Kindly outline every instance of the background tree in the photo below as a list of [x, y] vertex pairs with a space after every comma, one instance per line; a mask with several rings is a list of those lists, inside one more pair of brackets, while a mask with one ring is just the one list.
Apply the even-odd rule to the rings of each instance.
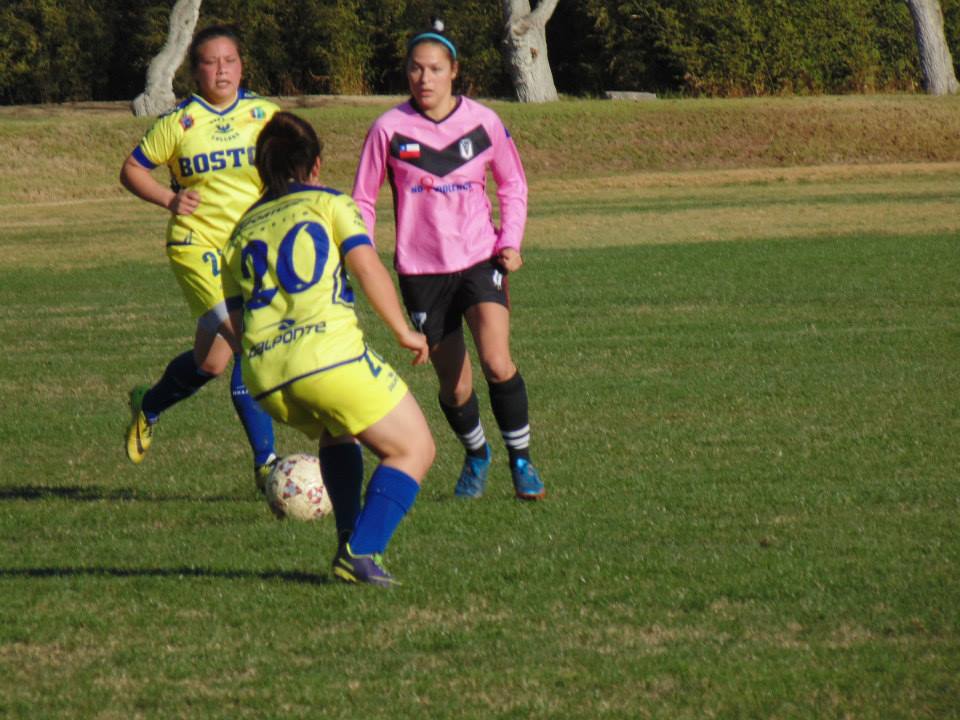
[[185, 56], [193, 35], [199, 16], [201, 0], [177, 0], [170, 13], [169, 32], [166, 42], [156, 57], [151, 61], [147, 71], [146, 89], [132, 101], [132, 109], [135, 116], [158, 115], [173, 107], [177, 101], [173, 88], [173, 79]]
[[[726, 96], [901, 91], [918, 91], [925, 82], [917, 33], [907, 0], [563, 0], [520, 2], [476, 0], [203, 0], [199, 27], [218, 22], [235, 23], [242, 32], [246, 88], [266, 95], [405, 93], [403, 62], [407, 38], [427, 26], [431, 15], [440, 15], [456, 42], [463, 60], [458, 91], [472, 96], [501, 97], [516, 95], [512, 49], [504, 40], [507, 12], [515, 13], [512, 30], [517, 19], [543, 17], [550, 62], [545, 61], [546, 46], [537, 50], [557, 90], [571, 95], [598, 96], [607, 90], [645, 90], [670, 95]], [[0, 105], [91, 100], [128, 100], [143, 91], [146, 69], [167, 41], [173, 0], [0, 0]], [[939, 0], [947, 46], [960, 47], [960, 0]], [[172, 91], [181, 98], [194, 88], [185, 62], [175, 76]], [[529, 47], [515, 56], [533, 59]]]
[[939, 0], [906, 0], [914, 23], [925, 88], [929, 94], [940, 95], [956, 93], [960, 87], [957, 80], [950, 51], [945, 38], [943, 13]]
[[523, 102], [544, 102], [556, 100], [558, 96], [548, 58], [547, 47], [546, 26], [556, 7], [558, 0], [540, 0], [535, 10], [531, 10], [530, 0], [502, 0], [505, 23], [505, 35], [504, 44], [517, 99]]

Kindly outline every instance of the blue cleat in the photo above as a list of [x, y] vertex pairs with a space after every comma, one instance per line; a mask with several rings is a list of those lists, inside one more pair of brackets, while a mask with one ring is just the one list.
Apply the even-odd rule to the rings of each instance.
[[535, 467], [527, 459], [519, 458], [511, 467], [511, 471], [516, 497], [522, 500], [539, 500], [545, 496], [545, 487]]
[[492, 456], [490, 446], [488, 442], [484, 447], [484, 457], [475, 457], [469, 454], [465, 457], [460, 476], [456, 484], [454, 493], [456, 497], [465, 498], [478, 498], [482, 496], [485, 489]]
[[399, 582], [383, 567], [382, 555], [378, 554], [362, 555], [354, 555], [351, 551], [349, 543], [343, 543], [339, 547], [333, 562], [333, 573], [336, 578], [344, 582], [352, 584], [368, 584], [388, 588], [398, 586]]

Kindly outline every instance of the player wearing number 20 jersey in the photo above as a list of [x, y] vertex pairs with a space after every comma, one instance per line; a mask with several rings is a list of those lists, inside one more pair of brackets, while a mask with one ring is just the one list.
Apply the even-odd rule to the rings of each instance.
[[[359, 432], [383, 417], [406, 394], [407, 386], [386, 363], [366, 347], [354, 309], [354, 296], [342, 258], [359, 245], [372, 245], [360, 213], [349, 196], [327, 188], [293, 184], [286, 195], [254, 205], [238, 225], [223, 254], [225, 267], [223, 279], [226, 298], [243, 296], [243, 374], [250, 391], [269, 413], [316, 438], [325, 426], [335, 434]], [[315, 392], [302, 394], [327, 400], [305, 416], [300, 402], [292, 403], [282, 390], [301, 383]], [[336, 378], [332, 386], [322, 386], [327, 377]]]

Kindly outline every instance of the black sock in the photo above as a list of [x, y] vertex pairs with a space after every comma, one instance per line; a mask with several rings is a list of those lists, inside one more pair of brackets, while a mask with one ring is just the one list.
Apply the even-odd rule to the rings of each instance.
[[185, 352], [171, 360], [159, 382], [155, 385], [144, 395], [142, 409], [145, 415], [151, 420], [173, 405], [191, 396], [214, 377], [201, 370], [196, 364], [192, 349]]
[[501, 383], [488, 383], [492, 409], [509, 455], [511, 466], [520, 458], [530, 460], [529, 446], [530, 442], [530, 429], [528, 415], [528, 399], [524, 381], [518, 371], [511, 379]]
[[486, 439], [480, 419], [479, 405], [476, 393], [472, 392], [470, 398], [462, 406], [456, 407], [447, 406], [438, 398], [440, 406], [450, 426], [461, 442], [469, 455], [476, 457], [485, 457]]

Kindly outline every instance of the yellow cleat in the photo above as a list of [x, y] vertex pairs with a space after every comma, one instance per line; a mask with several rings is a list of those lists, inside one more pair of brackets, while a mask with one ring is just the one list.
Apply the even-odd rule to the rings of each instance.
[[136, 386], [131, 390], [129, 403], [132, 415], [132, 419], [126, 435], [126, 453], [131, 462], [138, 464], [142, 462], [151, 443], [154, 429], [154, 424], [149, 423], [141, 408], [144, 396], [149, 389], [148, 385]]
[[255, 482], [257, 490], [261, 493], [265, 493], [266, 489], [266, 484], [271, 472], [276, 466], [278, 459], [275, 454], [272, 454], [265, 463], [255, 466], [254, 470]]

